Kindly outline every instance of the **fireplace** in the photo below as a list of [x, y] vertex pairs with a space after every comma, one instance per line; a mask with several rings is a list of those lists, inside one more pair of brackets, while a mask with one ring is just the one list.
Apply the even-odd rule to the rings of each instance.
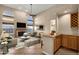
[[24, 32], [22, 31], [20, 32], [18, 32], [18, 36], [23, 36]]
[[20, 29], [16, 29], [15, 36], [15, 37], [19, 37], [24, 35], [23, 34], [26, 32], [26, 29], [18, 28]]

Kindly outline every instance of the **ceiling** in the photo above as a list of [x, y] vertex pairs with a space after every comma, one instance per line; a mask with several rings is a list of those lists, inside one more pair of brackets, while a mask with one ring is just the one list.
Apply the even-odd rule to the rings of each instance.
[[53, 6], [57, 5], [55, 4], [32, 4], [32, 11], [31, 9], [31, 5], [29, 4], [5, 4], [5, 6], [6, 6], [17, 9], [27, 12], [32, 15], [35, 15], [44, 11], [52, 7]]

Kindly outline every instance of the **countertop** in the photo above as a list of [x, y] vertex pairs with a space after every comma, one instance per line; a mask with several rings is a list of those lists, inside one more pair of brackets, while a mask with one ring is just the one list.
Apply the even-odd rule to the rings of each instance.
[[56, 37], [56, 33], [55, 35], [45, 34], [42, 36], [46, 37], [55, 38]]

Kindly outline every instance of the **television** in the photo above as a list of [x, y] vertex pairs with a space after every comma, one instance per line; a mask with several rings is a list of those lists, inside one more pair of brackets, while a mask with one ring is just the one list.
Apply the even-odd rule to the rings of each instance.
[[43, 25], [39, 25], [39, 30], [44, 30], [44, 26]]
[[17, 22], [17, 28], [26, 28], [26, 23], [21, 23]]

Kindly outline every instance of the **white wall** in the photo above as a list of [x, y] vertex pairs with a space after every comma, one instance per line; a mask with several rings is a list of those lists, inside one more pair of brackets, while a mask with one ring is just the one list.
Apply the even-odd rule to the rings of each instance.
[[58, 34], [62, 34], [73, 35], [78, 35], [78, 29], [76, 28], [71, 28], [71, 19], [70, 14], [65, 14], [65, 15], [58, 17], [57, 23], [58, 21], [58, 27], [57, 25], [58, 29], [57, 30]]
[[12, 11], [13, 15], [14, 15], [14, 19], [18, 22], [25, 22], [25, 24], [27, 19], [29, 15], [29, 14], [23, 11], [22, 11], [8, 7], [6, 6], [0, 5], [0, 19], [3, 19], [1, 18], [4, 11], [8, 9], [11, 11]]
[[[48, 9], [49, 10], [45, 10], [47, 11], [42, 12], [35, 17], [35, 21], [36, 23], [34, 24], [40, 25], [44, 25], [45, 30], [44, 31], [44, 32], [49, 33], [50, 31], [50, 20], [55, 19], [57, 19], [57, 15], [60, 14], [61, 14], [67, 9], [75, 9], [75, 6], [66, 4], [67, 5], [63, 4], [65, 5], [58, 5]], [[61, 27], [60, 29], [58, 28], [56, 29], [61, 30]], [[71, 29], [67, 29], [70, 31]], [[69, 19], [69, 18], [68, 17], [68, 19]], [[65, 21], [66, 21], [66, 20], [65, 19]], [[68, 22], [68, 21], [67, 20], [67, 22]], [[65, 25], [66, 25], [66, 24], [65, 23]], [[68, 25], [68, 27], [69, 27], [69, 26]], [[74, 30], [72, 30], [72, 31], [73, 31]]]
[[48, 11], [44, 11], [46, 12], [40, 14], [36, 16], [35, 20], [35, 24], [38, 25], [44, 25], [44, 31], [45, 33], [49, 33], [50, 31], [50, 20], [56, 19], [56, 15], [51, 13], [53, 12], [49, 10]]
[[[22, 11], [8, 7], [1, 5], [0, 6], [0, 34], [2, 31], [2, 22], [8, 22], [15, 23], [15, 29], [16, 27], [16, 22], [21, 22], [26, 23], [27, 17], [28, 19], [29, 14], [23, 11]], [[9, 21], [6, 21], [2, 20], [3, 16], [2, 15], [5, 10], [6, 10], [9, 9], [11, 10], [13, 15], [14, 15], [14, 18], [12, 18], [16, 21], [11, 21], [13, 22]]]
[[50, 25], [49, 27], [50, 22], [49, 24], [50, 20], [50, 18], [48, 21], [47, 16], [48, 15], [44, 14], [46, 15], [42, 14], [41, 15], [40, 14], [38, 18], [38, 15], [35, 19], [35, 24], [38, 25], [44, 25], [44, 31], [49, 32], [50, 28], [49, 30]]
[[[54, 19], [58, 20], [57, 21], [57, 28], [56, 31], [57, 29], [57, 34], [61, 34], [74, 35], [78, 35], [78, 28], [71, 28], [71, 17], [70, 16], [72, 15], [68, 14], [64, 14], [66, 15], [58, 16], [60, 17], [55, 16], [54, 15]], [[45, 33], [49, 33], [50, 31], [50, 20], [53, 19], [53, 18], [52, 18], [50, 17], [52, 16], [46, 15], [50, 13], [45, 14], [44, 12], [43, 14], [39, 15], [40, 16], [36, 18], [37, 22], [36, 24], [39, 24], [37, 25], [41, 24], [45, 26], [45, 30], [44, 31]]]
[[[79, 36], [79, 24], [78, 24], [78, 36]], [[79, 7], [78, 7], [78, 13], [79, 13]], [[78, 19], [78, 23], [79, 23], [79, 19]], [[78, 15], [79, 16], [79, 14]], [[79, 5], [78, 5], [79, 6]], [[78, 18], [79, 18], [79, 17]]]

